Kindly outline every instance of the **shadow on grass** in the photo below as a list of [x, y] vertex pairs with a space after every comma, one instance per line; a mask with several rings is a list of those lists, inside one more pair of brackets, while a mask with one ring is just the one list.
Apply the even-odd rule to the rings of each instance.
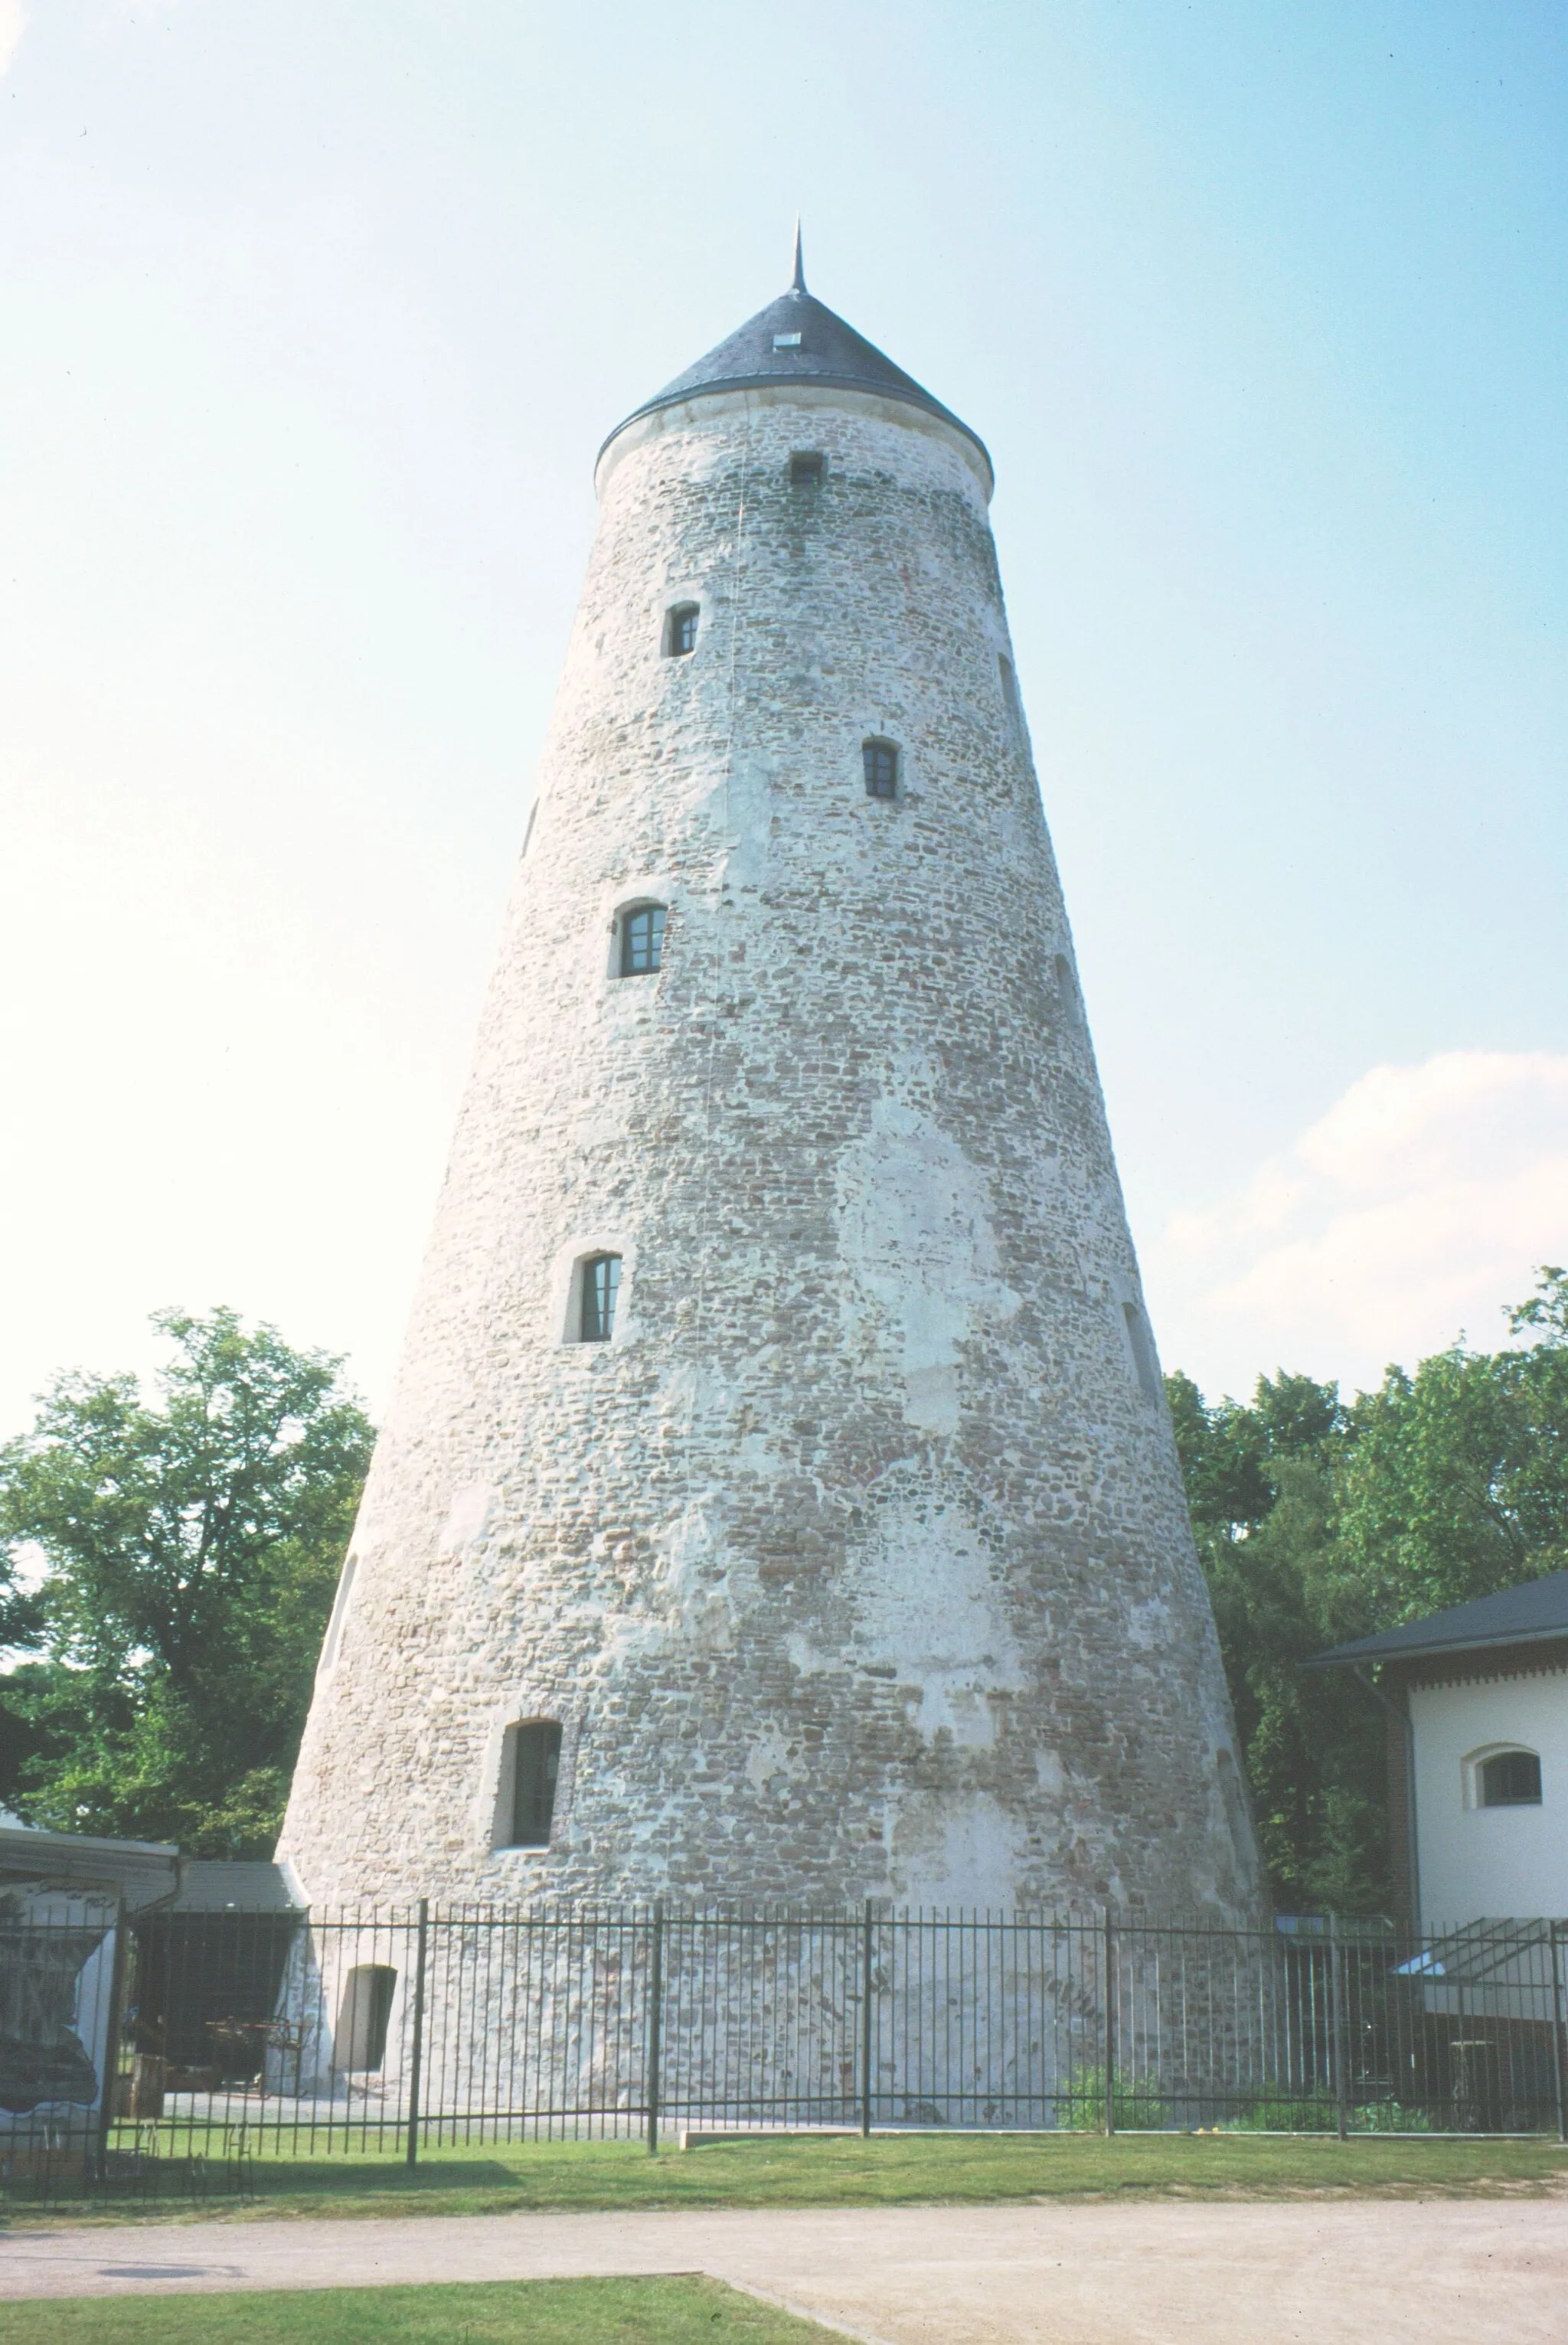
[[315, 2195], [349, 2196], [405, 2195], [424, 2197], [434, 2192], [517, 2191], [518, 2170], [499, 2159], [442, 2157], [410, 2167], [405, 2163], [348, 2158], [318, 2161], [265, 2160], [253, 2167], [253, 2195], [260, 2197]]

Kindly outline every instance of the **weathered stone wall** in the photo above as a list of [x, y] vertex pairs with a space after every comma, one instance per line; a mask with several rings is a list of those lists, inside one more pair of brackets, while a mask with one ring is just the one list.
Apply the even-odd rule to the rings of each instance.
[[[1026, 735], [1000, 665], [1010, 650], [979, 455], [962, 435], [911, 406], [796, 389], [702, 397], [624, 431], [601, 462], [602, 515], [544, 760], [538, 797], [402, 1365], [357, 1531], [352, 1586], [321, 1676], [280, 1851], [311, 1897], [607, 1897], [1048, 1905], [1112, 1901], [1245, 1914], [1257, 1877], [1217, 1650], [1188, 1527]], [[540, 1715], [566, 1729], [554, 1839], [547, 1852], [492, 1846], [505, 1724]], [[626, 1257], [614, 1342], [565, 1343], [573, 1263], [602, 1248]], [[612, 920], [639, 898], [670, 908], [662, 973], [612, 975]], [[899, 800], [866, 796], [860, 749], [869, 735], [901, 746]], [[696, 652], [661, 656], [663, 614], [681, 599], [701, 606]], [[826, 455], [820, 486], [790, 485], [792, 452]]]

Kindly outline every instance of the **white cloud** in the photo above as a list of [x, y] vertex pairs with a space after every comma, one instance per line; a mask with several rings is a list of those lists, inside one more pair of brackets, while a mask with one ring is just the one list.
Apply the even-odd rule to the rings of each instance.
[[0, 0], [0, 76], [7, 70], [27, 25], [27, 13], [23, 0]]
[[1568, 1056], [1472, 1051], [1442, 1053], [1415, 1066], [1378, 1066], [1360, 1078], [1284, 1152], [1259, 1165], [1247, 1183], [1207, 1211], [1174, 1214], [1147, 1259], [1150, 1294], [1167, 1363], [1186, 1367], [1207, 1389], [1247, 1390], [1258, 1371], [1299, 1366], [1353, 1386], [1375, 1384], [1390, 1359], [1410, 1364], [1465, 1333], [1475, 1345], [1492, 1348], [1507, 1338], [1501, 1308], [1528, 1294], [1538, 1263], [1568, 1260]]

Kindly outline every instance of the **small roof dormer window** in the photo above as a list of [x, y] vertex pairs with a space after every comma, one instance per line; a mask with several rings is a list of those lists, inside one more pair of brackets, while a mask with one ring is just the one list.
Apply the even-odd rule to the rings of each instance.
[[802, 337], [800, 332], [797, 331], [792, 333], [776, 333], [773, 337], [773, 347], [776, 351], [798, 349], [801, 346]]

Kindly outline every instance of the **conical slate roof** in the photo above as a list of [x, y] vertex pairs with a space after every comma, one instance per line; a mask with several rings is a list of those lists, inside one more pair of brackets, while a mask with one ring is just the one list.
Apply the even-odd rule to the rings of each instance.
[[902, 401], [939, 417], [966, 434], [990, 466], [989, 453], [976, 433], [867, 340], [806, 289], [798, 236], [794, 282], [789, 289], [624, 419], [606, 439], [606, 447], [630, 422], [699, 394], [727, 391], [767, 382], [809, 381], [821, 387], [859, 391]]

